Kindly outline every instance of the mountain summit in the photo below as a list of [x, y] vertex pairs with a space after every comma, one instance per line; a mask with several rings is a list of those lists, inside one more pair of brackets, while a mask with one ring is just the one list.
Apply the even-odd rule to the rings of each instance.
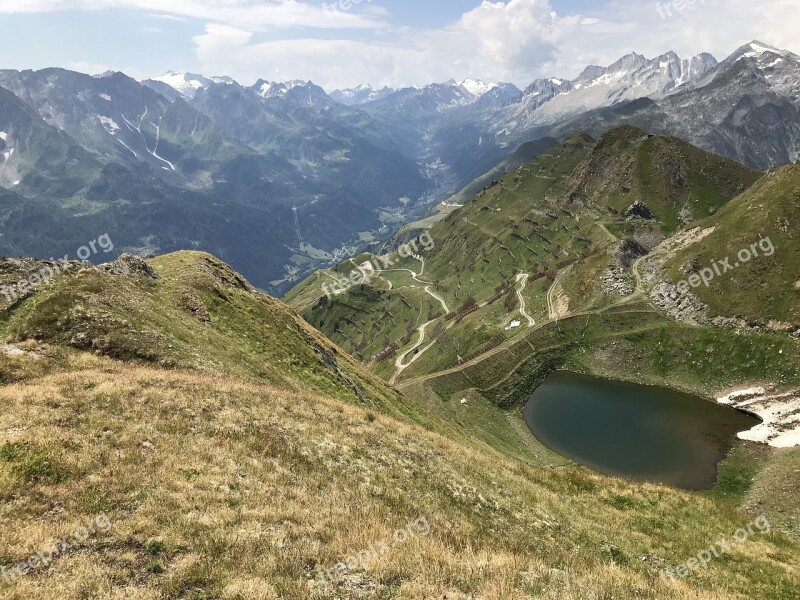
[[169, 71], [162, 76], [145, 81], [146, 84], [155, 84], [156, 91], [164, 91], [163, 86], [158, 86], [159, 83], [170, 87], [186, 98], [191, 98], [199, 91], [215, 84], [230, 84], [235, 83], [233, 79], [229, 77], [206, 77], [202, 75], [190, 73], [180, 73]]

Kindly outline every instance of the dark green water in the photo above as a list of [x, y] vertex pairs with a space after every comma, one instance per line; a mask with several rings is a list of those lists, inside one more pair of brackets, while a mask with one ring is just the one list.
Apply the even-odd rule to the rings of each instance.
[[525, 421], [535, 436], [553, 451], [603, 473], [666, 484], [687, 489], [710, 489], [716, 481], [718, 464], [732, 448], [737, 433], [752, 428], [760, 422], [757, 418], [691, 395], [665, 389], [602, 379], [565, 372], [558, 372], [551, 375], [532, 395], [524, 410]]

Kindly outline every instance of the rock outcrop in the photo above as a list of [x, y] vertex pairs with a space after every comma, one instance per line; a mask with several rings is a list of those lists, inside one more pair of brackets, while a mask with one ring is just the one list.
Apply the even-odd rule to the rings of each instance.
[[124, 253], [116, 260], [110, 263], [103, 264], [97, 267], [98, 270], [116, 275], [125, 276], [138, 276], [147, 277], [155, 279], [158, 278], [158, 274], [153, 270], [143, 258], [128, 253]]
[[628, 218], [639, 218], [647, 220], [651, 220], [655, 217], [650, 209], [643, 203], [639, 200], [637, 200], [629, 207], [624, 212], [624, 216]]

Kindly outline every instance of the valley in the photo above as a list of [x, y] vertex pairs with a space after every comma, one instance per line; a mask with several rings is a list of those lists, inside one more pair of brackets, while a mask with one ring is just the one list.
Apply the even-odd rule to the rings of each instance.
[[[181, 595], [192, 589], [222, 597], [406, 597], [455, 596], [516, 597], [582, 598], [588, 593], [650, 598], [747, 597], [791, 598], [797, 584], [798, 542], [791, 535], [791, 504], [773, 472], [785, 470], [797, 452], [775, 458], [742, 448], [722, 466], [724, 482], [706, 495], [596, 474], [552, 453], [530, 434], [515, 411], [500, 410], [514, 380], [526, 373], [519, 387], [530, 389], [531, 360], [551, 365], [568, 337], [584, 339], [584, 348], [657, 333], [666, 320], [643, 302], [561, 320], [558, 327], [529, 327], [517, 370], [506, 363], [519, 349], [512, 346], [446, 374], [426, 375], [426, 392], [409, 375], [395, 391], [312, 329], [283, 304], [256, 290], [224, 263], [204, 253], [184, 252], [144, 261], [128, 255], [96, 269], [74, 264], [28, 299], [4, 309], [0, 323], [8, 343], [0, 347], [0, 428], [5, 438], [0, 450], [0, 509], [8, 526], [0, 532], [1, 565], [15, 564], [101, 512], [110, 525], [46, 564], [13, 575], [2, 591], [7, 598], [53, 598], [86, 593], [108, 595], [123, 581], [125, 596]], [[661, 573], [696, 553], [699, 541], [744, 527], [748, 519], [730, 499], [756, 505], [777, 529], [730, 550], [731, 561], [714, 561], [702, 577], [672, 585]], [[427, 532], [374, 557], [366, 567], [338, 562], [373, 540], [391, 539], [393, 529], [425, 518]], [[4, 285], [42, 266], [6, 260], [2, 267]], [[464, 405], [447, 398], [464, 388], [461, 377], [471, 381]], [[752, 495], [742, 477], [759, 469]], [[334, 567], [337, 575], [333, 586], [317, 575]], [[675, 341], [684, 353], [688, 336], [682, 332]]]
[[170, 72], [159, 78], [138, 81], [118, 71], [92, 76], [62, 69], [0, 70], [0, 217], [5, 226], [0, 249], [5, 255], [54, 256], [70, 252], [95, 231], [114, 225], [120, 250], [146, 255], [191, 248], [210, 252], [226, 260], [262, 289], [281, 296], [315, 271], [361, 251], [380, 252], [392, 233], [421, 220], [430, 223], [431, 209], [441, 204], [463, 204], [492, 182], [583, 130], [597, 138], [616, 126], [631, 125], [656, 134], [674, 136], [762, 171], [792, 162], [800, 156], [797, 104], [800, 92], [800, 59], [794, 54], [754, 40], [720, 62], [706, 53], [684, 60], [672, 52], [650, 59], [631, 53], [607, 67], [589, 66], [576, 78], [537, 79], [523, 90], [511, 84], [465, 80], [398, 89], [361, 87], [327, 92], [311, 81], [239, 83], [232, 78]]
[[9, 67], [0, 69], [0, 521], [0, 598], [23, 600], [797, 600], [800, 580], [800, 67], [791, 6], [689, 3], [666, 16], [659, 6], [519, 0], [418, 3], [340, 2], [335, 9], [301, 0], [154, 3], [128, 2], [76, 3], [44, 1], [0, 8]]
[[[566, 371], [618, 381], [668, 388], [742, 409], [759, 416], [747, 425], [722, 435], [723, 450], [712, 459], [711, 494], [719, 493], [727, 484], [728, 457], [751, 448], [752, 440], [777, 446], [763, 463], [748, 465], [749, 479], [735, 484], [742, 503], [751, 488], [784, 483], [765, 484], [771, 464], [786, 460], [800, 466], [795, 440], [799, 427], [796, 403], [800, 389], [800, 345], [793, 278], [797, 258], [794, 235], [780, 224], [797, 222], [796, 165], [775, 170], [766, 176], [675, 141], [623, 126], [596, 140], [580, 134], [489, 184], [470, 201], [436, 221], [427, 233], [437, 244], [425, 261], [426, 283], [444, 298], [451, 311], [432, 319], [402, 310], [405, 294], [416, 293], [418, 283], [411, 280], [356, 290], [351, 297], [313, 303], [313, 278], [286, 296], [290, 304], [303, 297], [303, 317], [404, 393], [459, 419], [472, 434], [543, 465], [551, 463], [553, 454], [540, 444], [530, 449], [522, 410], [533, 392], [556, 371]], [[717, 257], [732, 256], [753, 245], [744, 237], [774, 241], [773, 251], [752, 259], [736, 273], [714, 274], [707, 286], [686, 286], [686, 293], [668, 292], [670, 309], [663, 303], [664, 292]], [[424, 327], [424, 337], [391, 337], [403, 318], [409, 327]], [[497, 430], [509, 428], [522, 436], [499, 442]], [[796, 524], [798, 507], [791, 502], [791, 521]], [[761, 221], [741, 215], [751, 210]], [[756, 393], [740, 392], [756, 386]]]

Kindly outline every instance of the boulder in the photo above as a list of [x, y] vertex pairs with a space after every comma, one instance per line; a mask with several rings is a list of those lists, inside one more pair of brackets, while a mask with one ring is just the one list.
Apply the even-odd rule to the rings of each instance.
[[637, 200], [629, 207], [624, 211], [624, 217], [636, 217], [648, 220], [650, 220], [654, 218], [652, 211], [644, 204], [639, 200]]
[[110, 263], [106, 263], [98, 267], [99, 270], [116, 275], [125, 276], [139, 276], [157, 279], [158, 275], [148, 264], [143, 258], [128, 253], [124, 253], [116, 260]]

